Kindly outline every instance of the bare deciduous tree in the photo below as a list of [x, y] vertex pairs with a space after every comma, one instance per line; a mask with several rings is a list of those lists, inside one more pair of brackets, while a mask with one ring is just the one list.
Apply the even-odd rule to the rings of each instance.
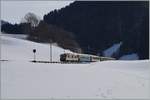
[[40, 21], [40, 17], [39, 17], [33, 13], [29, 13], [31, 12], [27, 13], [24, 17], [21, 22], [24, 23], [30, 23], [32, 27], [34, 27], [38, 26], [38, 25]]

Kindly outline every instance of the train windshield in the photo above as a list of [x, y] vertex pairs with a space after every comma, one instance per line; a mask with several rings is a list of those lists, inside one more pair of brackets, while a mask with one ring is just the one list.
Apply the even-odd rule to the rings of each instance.
[[60, 57], [66, 57], [66, 54], [61, 54]]

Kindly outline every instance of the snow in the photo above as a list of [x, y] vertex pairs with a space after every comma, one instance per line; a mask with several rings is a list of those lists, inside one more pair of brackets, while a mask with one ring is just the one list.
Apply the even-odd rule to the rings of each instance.
[[[108, 61], [98, 62], [86, 64], [64, 64], [36, 63], [28, 62], [33, 59], [32, 49], [35, 48], [37, 49], [37, 60], [49, 60], [49, 45], [37, 43], [8, 36], [1, 36], [2, 49], [1, 52], [3, 60], [9, 60], [7, 61], [1, 61], [1, 97], [4, 99], [35, 99], [39, 98], [44, 99], [57, 99], [62, 98], [66, 99], [77, 98], [96, 98], [101, 99], [105, 98], [110, 99], [129, 99], [127, 98], [134, 99], [150, 99], [150, 74], [149, 76], [150, 68], [150, 60], [144, 60], [126, 61], [120, 60], [122, 61]], [[59, 54], [63, 53], [64, 49], [53, 45], [53, 60], [59, 61]], [[72, 52], [68, 50], [65, 50], [65, 52]]]
[[28, 35], [24, 34], [13, 34], [3, 33], [2, 35], [4, 36], [17, 38], [22, 39], [26, 39]]
[[118, 43], [117, 43], [113, 45], [109, 48], [103, 51], [103, 55], [107, 57], [112, 57], [113, 54], [118, 52], [118, 49], [119, 51], [121, 44], [122, 46], [122, 42]]
[[138, 60], [139, 58], [139, 57], [137, 53], [133, 53], [131, 54], [125, 55], [119, 58], [121, 60]]
[[[44, 60], [49, 61], [50, 57], [49, 54], [50, 56], [50, 48], [49, 44], [42, 44], [29, 41], [21, 39], [13, 38], [12, 36], [8, 36], [2, 35], [1, 38], [1, 44], [2, 42], [1, 50], [2, 54], [1, 52], [1, 58], [5, 60], [24, 60], [29, 61], [33, 60], [33, 49], [36, 49], [37, 53], [36, 51], [36, 57], [37, 59], [35, 60]], [[59, 61], [59, 55], [65, 51], [66, 52], [70, 52], [72, 51], [61, 49], [63, 48], [58, 47], [53, 45], [52, 47], [52, 51], [54, 56], [53, 61]]]

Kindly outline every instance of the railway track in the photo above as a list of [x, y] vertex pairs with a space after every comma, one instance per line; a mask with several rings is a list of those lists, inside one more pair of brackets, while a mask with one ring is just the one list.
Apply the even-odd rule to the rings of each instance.
[[54, 62], [46, 61], [31, 61], [29, 62], [38, 63], [50, 63], [63, 64], [87, 64], [91, 62], [64, 62], [52, 61]]

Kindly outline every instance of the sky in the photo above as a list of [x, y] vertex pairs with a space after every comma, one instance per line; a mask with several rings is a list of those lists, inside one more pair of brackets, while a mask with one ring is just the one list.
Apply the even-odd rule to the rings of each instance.
[[22, 18], [29, 12], [36, 14], [38, 16], [42, 19], [43, 19], [43, 15], [46, 14], [55, 9], [59, 9], [66, 6], [67, 5], [68, 5], [74, 1], [1, 1], [1, 19], [9, 22], [13, 24], [16, 23], [20, 23]]

